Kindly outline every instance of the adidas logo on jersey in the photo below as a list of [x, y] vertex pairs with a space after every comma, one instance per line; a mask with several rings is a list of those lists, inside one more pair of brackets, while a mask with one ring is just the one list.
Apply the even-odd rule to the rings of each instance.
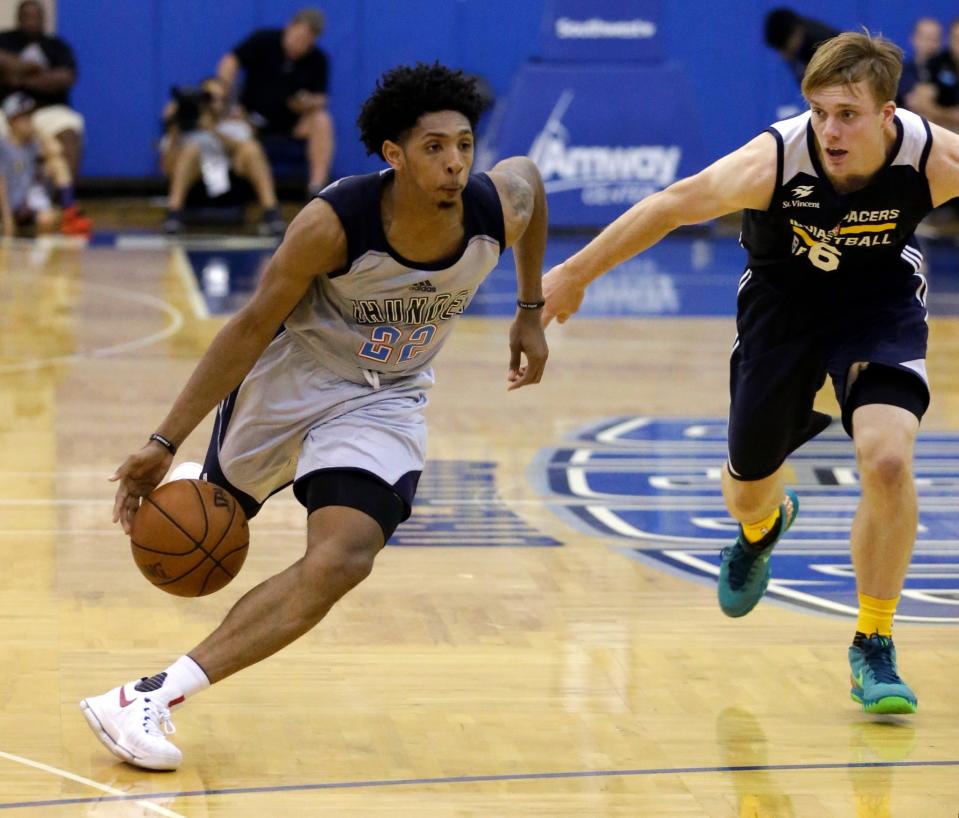
[[416, 292], [427, 292], [432, 293], [436, 292], [436, 288], [428, 278], [412, 285], [409, 289]]
[[792, 193], [793, 193], [794, 198], [805, 198], [812, 194], [813, 190], [814, 189], [812, 185], [800, 185], [793, 189]]

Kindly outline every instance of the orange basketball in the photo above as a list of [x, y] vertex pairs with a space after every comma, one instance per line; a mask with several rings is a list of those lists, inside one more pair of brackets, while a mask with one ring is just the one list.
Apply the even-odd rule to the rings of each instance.
[[161, 486], [143, 500], [132, 523], [131, 544], [134, 559], [141, 572], [157, 587], [176, 596], [195, 597], [213, 593], [228, 584], [238, 573], [247, 555], [249, 534], [246, 515], [234, 498], [221, 487], [202, 480], [175, 480]]

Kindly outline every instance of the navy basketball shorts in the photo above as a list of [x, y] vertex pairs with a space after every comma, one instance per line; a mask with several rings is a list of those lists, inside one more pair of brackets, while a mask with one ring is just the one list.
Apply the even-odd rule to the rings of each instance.
[[[737, 304], [737, 336], [730, 362], [731, 403], [728, 428], [729, 466], [732, 476], [745, 481], [762, 479], [776, 472], [789, 454], [830, 425], [831, 417], [813, 410], [815, 395], [830, 376], [841, 411], [844, 428], [852, 436], [851, 414], [858, 404], [886, 401], [906, 406], [920, 417], [930, 400], [925, 365], [928, 331], [924, 302], [925, 283], [918, 276], [899, 292], [878, 297], [867, 293], [841, 299], [820, 289], [816, 299], [809, 293], [783, 292], [748, 271], [741, 283]], [[890, 390], [869, 390], [873, 395], [907, 390], [906, 400], [866, 399], [858, 402], [854, 382], [869, 365], [876, 371], [893, 370], [895, 383]]]

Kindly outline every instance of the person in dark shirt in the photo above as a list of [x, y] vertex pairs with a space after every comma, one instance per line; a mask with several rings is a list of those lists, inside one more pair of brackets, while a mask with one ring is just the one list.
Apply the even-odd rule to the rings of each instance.
[[947, 47], [936, 56], [929, 60], [926, 81], [917, 84], [909, 97], [910, 109], [924, 116], [929, 120], [953, 131], [959, 131], [959, 64], [959, 17], [950, 23]]
[[837, 35], [837, 30], [817, 20], [801, 16], [787, 8], [775, 8], [766, 15], [764, 26], [764, 37], [766, 44], [778, 52], [787, 64], [799, 83], [801, 83], [806, 67], [817, 47], [823, 42]]
[[[42, 138], [55, 139], [60, 143], [72, 176], [76, 178], [80, 163], [84, 125], [83, 117], [69, 106], [69, 90], [76, 81], [77, 69], [72, 49], [62, 38], [45, 34], [45, 10], [38, 0], [22, 0], [17, 7], [17, 28], [0, 32], [0, 101], [17, 92], [27, 93], [36, 103], [37, 108], [33, 115], [33, 127]], [[0, 132], [5, 131], [5, 121], [0, 127]]]
[[324, 52], [317, 47], [315, 41], [324, 29], [324, 18], [318, 9], [304, 9], [296, 13], [284, 29], [262, 29], [255, 32], [221, 59], [216, 74], [232, 89], [239, 69], [244, 69], [245, 76], [239, 98], [253, 124], [264, 134], [283, 134], [305, 141], [309, 166], [309, 186], [311, 194], [317, 192], [327, 183], [334, 144], [332, 120], [327, 108], [328, 61]]
[[[800, 505], [795, 491], [785, 488], [787, 456], [829, 425], [829, 417], [814, 410], [814, 397], [830, 376], [844, 424], [856, 450], [860, 499], [849, 539], [860, 607], [849, 655], [852, 697], [869, 713], [915, 713], [917, 695], [899, 676], [891, 632], [917, 533], [918, 504], [912, 466], [917, 434], [930, 397], [925, 363], [928, 334], [923, 256], [913, 232], [932, 208], [959, 196], [959, 136], [894, 105], [902, 63], [902, 50], [885, 38], [847, 31], [816, 48], [800, 87], [809, 106], [808, 112], [779, 122], [702, 171], [640, 201], [543, 278], [543, 321], [565, 321], [579, 309], [589, 282], [649, 248], [675, 229], [743, 210], [742, 244], [749, 257], [737, 291], [736, 339], [730, 356], [728, 458], [720, 474], [726, 508], [738, 523], [736, 540], [722, 551], [717, 592], [720, 609], [731, 618], [747, 615], [770, 586], [772, 549], [794, 521]], [[799, 670], [799, 659], [783, 668], [786, 674]]]
[[912, 54], [904, 63], [896, 102], [898, 106], [915, 110], [915, 105], [922, 105], [921, 99], [923, 92], [921, 88], [915, 93], [917, 86], [932, 83], [932, 77], [930, 66], [931, 62], [942, 50], [943, 29], [938, 20], [930, 17], [921, 17], [916, 21], [910, 39]]

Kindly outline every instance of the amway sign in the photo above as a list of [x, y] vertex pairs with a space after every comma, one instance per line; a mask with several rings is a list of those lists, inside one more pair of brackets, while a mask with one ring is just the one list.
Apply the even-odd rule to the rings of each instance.
[[683, 152], [678, 145], [614, 146], [579, 146], [570, 144], [570, 135], [562, 120], [574, 98], [574, 91], [567, 89], [562, 92], [545, 125], [535, 138], [527, 155], [538, 165], [548, 194], [581, 189], [581, 200], [584, 205], [599, 206], [619, 204], [630, 205], [675, 181]]

